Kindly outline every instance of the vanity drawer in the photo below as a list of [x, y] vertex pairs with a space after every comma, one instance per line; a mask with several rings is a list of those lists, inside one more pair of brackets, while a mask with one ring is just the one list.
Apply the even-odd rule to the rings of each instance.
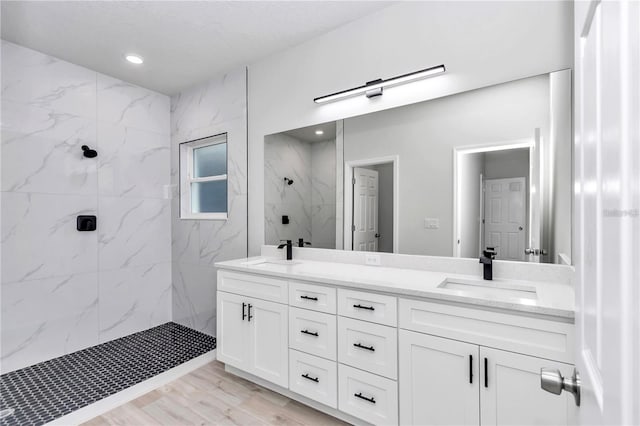
[[337, 362], [324, 359], [290, 349], [289, 354], [290, 373], [289, 376], [289, 389], [294, 392], [333, 408], [337, 408]]
[[361, 369], [393, 379], [397, 379], [397, 349], [398, 345], [397, 334], [397, 328], [380, 325], [347, 318], [339, 317], [338, 322], [338, 361]]
[[298, 307], [332, 314], [336, 314], [336, 289], [334, 288], [311, 284], [290, 281], [289, 286], [289, 305]]
[[233, 272], [233, 271], [220, 270], [217, 274], [217, 290], [265, 300], [288, 304], [288, 285], [287, 280], [242, 273]]
[[405, 329], [476, 344], [568, 363], [574, 363], [574, 323], [549, 320], [521, 315], [505, 313], [410, 299], [399, 299], [399, 327]]
[[294, 349], [325, 358], [336, 361], [336, 316], [329, 314], [312, 311], [293, 307], [289, 307], [289, 346]]
[[338, 380], [339, 410], [373, 424], [398, 425], [398, 393], [397, 382], [347, 366], [338, 364]]
[[338, 289], [338, 314], [344, 316], [391, 326], [397, 326], [397, 301], [396, 297], [343, 289]]

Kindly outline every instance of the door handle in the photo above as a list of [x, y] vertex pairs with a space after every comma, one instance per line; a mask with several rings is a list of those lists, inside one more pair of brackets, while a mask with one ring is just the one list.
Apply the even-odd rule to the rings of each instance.
[[244, 321], [247, 315], [246, 315], [245, 311], [246, 307], [246, 303], [243, 302], [242, 305], [242, 320]]
[[484, 361], [484, 387], [487, 388], [488, 388], [488, 360], [485, 356]]
[[564, 390], [573, 394], [577, 406], [580, 406], [581, 398], [581, 383], [579, 374], [575, 368], [574, 369], [573, 374], [571, 378], [564, 378], [558, 369], [541, 368], [540, 374], [541, 388], [546, 391], [558, 395]]
[[252, 306], [251, 304], [248, 304], [248, 321], [250, 322], [253, 317], [251, 314], [251, 310]]
[[376, 233], [375, 236], [375, 238], [380, 238], [380, 234], [378, 233]]
[[472, 384], [473, 384], [473, 356], [471, 355], [469, 355], [469, 383]]

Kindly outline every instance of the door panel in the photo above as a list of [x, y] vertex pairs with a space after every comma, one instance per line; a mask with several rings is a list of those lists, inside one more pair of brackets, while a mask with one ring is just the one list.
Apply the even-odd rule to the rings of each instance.
[[484, 247], [494, 247], [497, 253], [496, 259], [503, 260], [524, 260], [526, 217], [526, 195], [525, 177], [521, 178], [499, 179], [486, 179], [485, 184], [485, 216], [484, 223], [486, 239]]
[[[563, 376], [570, 377], [573, 371], [573, 366], [571, 365], [499, 350], [480, 347], [480, 366], [481, 374], [480, 379], [481, 422], [482, 426], [493, 425], [513, 426], [518, 425], [542, 425], [557, 426], [574, 424], [578, 408], [575, 403], [572, 395], [566, 392], [559, 396], [544, 391], [540, 386], [540, 371], [543, 367], [559, 369]], [[487, 371], [484, 367], [485, 358], [487, 359]]]
[[281, 304], [255, 299], [250, 299], [251, 308], [250, 335], [251, 373], [284, 387], [288, 387], [288, 306]]
[[249, 348], [247, 336], [249, 332], [249, 324], [245, 316], [243, 320], [243, 303], [245, 303], [244, 311], [246, 314], [246, 304], [249, 300], [246, 297], [219, 291], [217, 294], [217, 311], [219, 320], [217, 322], [217, 359], [222, 362], [244, 370], [249, 369]]
[[353, 246], [354, 250], [363, 251], [378, 251], [378, 197], [379, 193], [378, 182], [378, 172], [373, 170], [362, 168], [354, 168], [353, 172], [355, 181], [353, 192], [354, 196], [353, 217], [354, 226], [353, 237]]
[[400, 425], [479, 425], [479, 402], [478, 393], [480, 376], [478, 367], [479, 347], [475, 345], [413, 332], [400, 329], [399, 333], [400, 389]]

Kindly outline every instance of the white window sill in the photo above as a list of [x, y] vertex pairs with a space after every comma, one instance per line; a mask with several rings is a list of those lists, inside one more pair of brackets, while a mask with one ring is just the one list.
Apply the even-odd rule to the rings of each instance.
[[228, 213], [193, 213], [191, 214], [185, 214], [180, 217], [181, 220], [224, 220], [224, 221], [228, 220]]

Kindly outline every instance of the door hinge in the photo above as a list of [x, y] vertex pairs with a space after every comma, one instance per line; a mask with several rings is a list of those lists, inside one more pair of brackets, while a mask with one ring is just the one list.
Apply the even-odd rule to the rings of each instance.
[[355, 232], [356, 230], [356, 229], [355, 225], [352, 225], [352, 232]]

